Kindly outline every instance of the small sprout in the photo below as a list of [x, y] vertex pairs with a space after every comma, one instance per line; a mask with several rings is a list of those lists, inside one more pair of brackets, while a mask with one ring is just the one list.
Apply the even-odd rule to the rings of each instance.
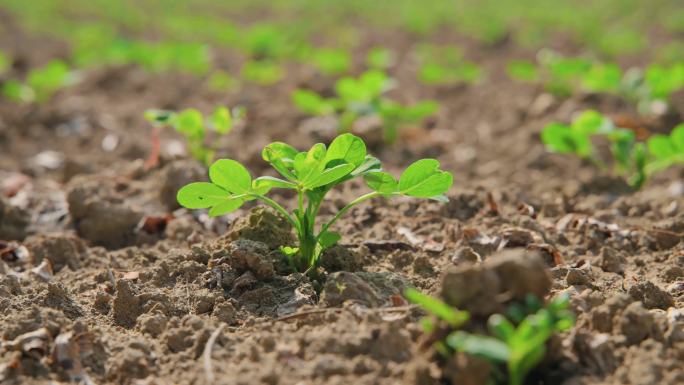
[[324, 74], [329, 75], [339, 75], [348, 72], [351, 66], [352, 59], [351, 55], [347, 50], [324, 48], [322, 49], [318, 49], [313, 52], [312, 61], [318, 70]]
[[61, 88], [75, 82], [75, 77], [66, 64], [59, 60], [53, 60], [43, 67], [31, 70], [28, 74], [24, 83], [14, 80], [6, 82], [3, 86], [2, 94], [14, 101], [43, 103], [49, 100], [51, 96]]
[[541, 134], [542, 141], [549, 151], [559, 153], [570, 153], [590, 161], [602, 169], [606, 168], [604, 161], [599, 158], [593, 144], [592, 138], [598, 136], [604, 137], [610, 144], [610, 150], [615, 173], [625, 178], [628, 183], [635, 189], [640, 189], [650, 176], [654, 173], [675, 164], [684, 162], [684, 124], [675, 127], [669, 136], [661, 135], [655, 135], [649, 139], [647, 143], [637, 142], [635, 133], [628, 129], [616, 127], [612, 120], [595, 111], [588, 110], [583, 113], [569, 125], [551, 123], [544, 128]]
[[230, 132], [234, 126], [233, 118], [230, 111], [225, 107], [217, 107], [211, 116], [206, 119], [197, 109], [187, 109], [180, 112], [176, 112], [163, 110], [147, 110], [144, 118], [156, 126], [170, 126], [186, 137], [188, 148], [191, 155], [199, 161], [208, 166], [213, 160], [215, 151], [212, 146], [207, 145], [206, 142], [210, 129], [219, 134], [224, 135]]
[[509, 385], [522, 385], [527, 374], [541, 362], [546, 352], [546, 342], [554, 333], [565, 331], [572, 327], [575, 321], [574, 315], [568, 309], [568, 296], [559, 296], [551, 301], [546, 307], [526, 316], [516, 325], [500, 314], [492, 315], [488, 321], [488, 328], [491, 336], [476, 335], [462, 331], [455, 331], [447, 337], [446, 344], [453, 349], [487, 359], [495, 363], [505, 363], [507, 367]]
[[374, 69], [381, 70], [385, 70], [393, 66], [396, 60], [394, 53], [388, 49], [380, 47], [373, 47], [368, 53], [366, 59], [366, 63], [370, 69]]
[[272, 85], [280, 81], [284, 75], [284, 71], [281, 65], [275, 62], [268, 60], [252, 60], [245, 63], [241, 71], [241, 75], [246, 81], [265, 86]]
[[505, 364], [507, 368], [509, 385], [522, 385], [526, 375], [540, 363], [546, 352], [546, 342], [554, 333], [569, 330], [574, 324], [575, 318], [572, 312], [568, 310], [568, 295], [562, 295], [550, 301], [546, 306], [533, 295], [528, 295], [524, 305], [516, 304], [509, 309], [510, 320], [500, 314], [495, 314], [489, 317], [488, 322], [489, 335], [481, 335], [459, 330], [470, 318], [469, 313], [457, 310], [441, 300], [422, 293], [414, 289], [408, 288], [403, 295], [411, 302], [417, 304], [446, 325], [446, 330], [437, 330], [437, 324], [427, 317], [421, 320], [424, 331], [440, 338], [434, 344], [434, 348], [443, 356], [448, 357], [457, 351], [486, 359], [495, 364]]
[[420, 81], [426, 84], [435, 85], [444, 85], [460, 83], [475, 83], [482, 79], [483, 75], [482, 71], [476, 64], [463, 59], [463, 55], [458, 48], [451, 46], [446, 46], [442, 47], [427, 44], [419, 46], [417, 52], [421, 65], [418, 76]]
[[207, 81], [207, 84], [210, 90], [220, 92], [230, 91], [235, 90], [238, 86], [238, 81], [226, 72], [219, 70], [212, 73]]
[[508, 63], [506, 67], [506, 71], [509, 77], [517, 81], [526, 82], [534, 82], [538, 80], [539, 76], [537, 69], [534, 63], [529, 61], [521, 60], [513, 60]]
[[[178, 201], [182, 206], [192, 209], [210, 209], [209, 216], [220, 216], [236, 210], [249, 200], [259, 200], [274, 209], [290, 223], [296, 232], [299, 243], [295, 246], [285, 245], [281, 250], [287, 256], [291, 266], [298, 271], [310, 272], [317, 267], [322, 252], [337, 243], [341, 236], [331, 230], [331, 226], [344, 214], [357, 204], [376, 197], [407, 196], [445, 201], [444, 195], [452, 184], [452, 174], [439, 169], [439, 162], [433, 159], [419, 160], [408, 167], [398, 180], [382, 170], [379, 160], [367, 154], [364, 141], [351, 134], [341, 134], [327, 147], [320, 142], [307, 151], [300, 152], [285, 143], [274, 142], [264, 148], [262, 156], [285, 180], [267, 175], [254, 179], [243, 165], [234, 160], [222, 159], [213, 163], [209, 170], [210, 183], [200, 182], [190, 184], [182, 188], [177, 195]], [[318, 229], [316, 225], [319, 211], [327, 193], [334, 187], [356, 177], [363, 178], [373, 191], [351, 201]], [[273, 188], [293, 189], [297, 194], [297, 208], [291, 214], [282, 206], [265, 195]]]
[[293, 103], [304, 113], [318, 116], [336, 114], [339, 120], [339, 130], [343, 132], [350, 130], [354, 122], [361, 116], [376, 115], [382, 119], [385, 142], [392, 143], [397, 139], [399, 128], [404, 125], [417, 123], [436, 112], [438, 108], [437, 102], [425, 101], [408, 106], [387, 99], [383, 94], [392, 87], [392, 81], [384, 72], [372, 70], [364, 73], [359, 78], [345, 77], [337, 81], [336, 86], [337, 97], [326, 98], [312, 91], [299, 89], [293, 92]]

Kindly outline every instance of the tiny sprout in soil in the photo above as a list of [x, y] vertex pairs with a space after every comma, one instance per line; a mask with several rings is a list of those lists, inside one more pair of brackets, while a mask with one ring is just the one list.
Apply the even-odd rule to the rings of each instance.
[[[281, 142], [274, 142], [264, 148], [261, 157], [286, 179], [264, 176], [253, 179], [248, 170], [236, 160], [224, 159], [216, 161], [209, 169], [210, 182], [198, 182], [187, 185], [178, 192], [178, 202], [186, 208], [195, 209], [210, 208], [209, 215], [214, 216], [224, 215], [237, 209], [249, 200], [258, 200], [274, 209], [288, 221], [296, 231], [299, 243], [295, 246], [285, 245], [280, 249], [287, 256], [292, 267], [298, 271], [310, 272], [317, 266], [322, 252], [340, 239], [340, 234], [330, 230], [332, 225], [344, 214], [357, 204], [376, 197], [408, 196], [443, 201], [448, 200], [444, 195], [452, 185], [452, 174], [439, 169], [439, 161], [432, 159], [422, 159], [411, 164], [402, 174], [398, 180], [388, 173], [382, 171], [380, 161], [366, 153], [366, 146], [362, 139], [351, 134], [341, 134], [327, 147], [320, 142], [305, 152], [300, 152], [289, 145]], [[318, 229], [316, 224], [321, 206], [327, 193], [334, 187], [360, 176], [373, 191], [354, 199], [341, 209]], [[295, 190], [297, 194], [297, 208], [291, 213], [266, 195], [273, 187]]]
[[392, 80], [383, 71], [373, 70], [364, 73], [359, 78], [345, 77], [337, 81], [336, 88], [337, 97], [331, 98], [326, 98], [310, 90], [298, 89], [293, 94], [294, 104], [304, 113], [312, 115], [324, 115], [337, 114], [339, 121], [339, 128], [341, 132], [349, 131], [356, 120], [363, 116], [376, 115], [382, 119], [384, 140], [389, 143], [395, 142], [398, 136], [398, 129], [405, 125], [419, 122], [425, 118], [434, 114], [439, 107], [435, 101], [424, 101], [411, 105], [403, 105], [389, 99], [384, 95], [392, 86]]
[[[568, 330], [574, 325], [575, 316], [568, 308], [569, 298], [565, 295], [557, 296], [545, 306], [532, 294], [527, 297], [524, 305], [512, 305], [505, 316], [501, 314], [494, 314], [489, 317], [487, 324], [489, 335], [474, 334], [464, 330], [459, 330], [469, 319], [468, 312], [457, 310], [438, 299], [421, 293], [414, 289], [407, 289], [405, 295], [408, 300], [419, 305], [439, 320], [445, 323], [448, 331], [445, 338], [437, 341], [434, 346], [439, 353], [447, 357], [456, 352], [463, 352], [489, 361], [494, 367], [491, 376], [491, 383], [505, 383], [506, 377], [508, 385], [522, 385], [528, 373], [540, 363], [546, 354], [546, 343], [554, 333]], [[431, 333], [436, 329], [432, 320], [425, 318], [422, 323], [426, 332]], [[504, 374], [499, 365], [506, 365]]]
[[[188, 149], [191, 155], [197, 160], [208, 166], [213, 161], [215, 150], [215, 146], [211, 144], [207, 144], [207, 138], [211, 130], [221, 135], [225, 135], [232, 130], [234, 123], [234, 119], [230, 111], [225, 107], [217, 107], [210, 117], [205, 118], [200, 111], [193, 109], [187, 109], [180, 112], [176, 112], [163, 110], [149, 110], [145, 112], [145, 118], [152, 123], [155, 127], [166, 126], [170, 126], [186, 137]], [[237, 109], [233, 112], [239, 118], [243, 113], [242, 109]]]

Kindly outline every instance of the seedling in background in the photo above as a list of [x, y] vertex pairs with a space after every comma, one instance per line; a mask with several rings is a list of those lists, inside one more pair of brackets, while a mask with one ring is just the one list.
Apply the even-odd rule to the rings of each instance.
[[541, 137], [548, 150], [552, 152], [574, 154], [581, 158], [589, 160], [602, 169], [606, 170], [606, 165], [597, 155], [592, 141], [592, 137], [601, 136], [608, 140], [611, 146], [612, 161], [615, 173], [625, 178], [634, 189], [640, 189], [651, 175], [674, 164], [684, 163], [684, 124], [675, 127], [669, 136], [661, 135], [654, 135], [645, 143], [637, 141], [635, 133], [631, 130], [618, 127], [608, 118], [595, 111], [584, 111], [570, 126], [554, 123], [547, 125], [542, 132]]
[[[292, 267], [297, 271], [309, 272], [316, 268], [322, 252], [336, 243], [341, 235], [330, 229], [341, 216], [360, 203], [378, 197], [408, 196], [446, 201], [445, 194], [452, 184], [452, 175], [439, 169], [439, 162], [433, 159], [423, 159], [413, 163], [404, 171], [398, 180], [388, 173], [381, 171], [380, 161], [366, 153], [366, 147], [363, 140], [351, 134], [341, 134], [327, 147], [320, 142], [305, 152], [300, 152], [289, 145], [281, 142], [274, 142], [264, 148], [262, 156], [284, 179], [266, 176], [254, 179], [243, 165], [234, 160], [222, 159], [215, 162], [209, 169], [210, 182], [191, 183], [180, 190], [177, 196], [179, 203], [186, 208], [195, 209], [210, 208], [209, 216], [219, 216], [232, 212], [240, 207], [247, 201], [256, 199], [273, 208], [291, 224], [297, 235], [299, 245], [284, 245], [281, 249], [287, 256]], [[332, 188], [355, 178], [363, 178], [373, 191], [356, 198], [341, 209], [329, 220], [317, 228], [318, 214], [326, 195]], [[272, 188], [282, 188], [297, 191], [297, 208], [291, 213], [266, 195]]]
[[423, 45], [418, 48], [418, 55], [421, 65], [418, 76], [420, 81], [426, 84], [435, 85], [445, 85], [461, 83], [475, 83], [483, 77], [482, 70], [475, 63], [464, 60], [463, 55], [456, 47], [449, 46], [441, 47], [430, 45]]
[[313, 51], [311, 60], [317, 69], [324, 74], [329, 75], [339, 75], [348, 72], [351, 66], [352, 59], [351, 54], [347, 51], [339, 49], [324, 48], [322, 49], [318, 49]]
[[43, 103], [49, 100], [51, 96], [61, 88], [71, 84], [76, 80], [74, 74], [70, 72], [69, 67], [63, 62], [59, 60], [53, 60], [43, 67], [31, 70], [28, 74], [24, 83], [14, 80], [7, 81], [3, 86], [2, 92], [4, 96], [14, 101]]
[[160, 110], [149, 110], [145, 112], [145, 118], [152, 123], [156, 127], [171, 126], [178, 132], [184, 135], [187, 141], [188, 149], [193, 158], [208, 166], [213, 160], [215, 151], [213, 146], [207, 143], [208, 137], [211, 130], [221, 135], [224, 135], [230, 132], [233, 126], [233, 118], [230, 111], [224, 107], [218, 107], [210, 117], [205, 119], [201, 112], [195, 109], [189, 109], [179, 112]]
[[396, 58], [394, 53], [390, 50], [385, 48], [379, 47], [373, 47], [368, 53], [366, 59], [366, 63], [369, 68], [379, 70], [386, 70], [394, 65]]
[[546, 343], [554, 333], [566, 331], [574, 325], [575, 319], [573, 314], [568, 309], [568, 296], [559, 296], [551, 301], [548, 305], [525, 317], [517, 324], [510, 321], [504, 316], [499, 314], [492, 315], [488, 321], [488, 328], [491, 336], [476, 335], [462, 331], [453, 332], [446, 339], [446, 344], [453, 349], [459, 351], [483, 358], [495, 364], [501, 363], [506, 365], [509, 385], [522, 385], [527, 374], [541, 362], [546, 353]]
[[[522, 385], [527, 374], [541, 362], [546, 353], [546, 342], [554, 333], [568, 330], [574, 325], [575, 317], [568, 309], [568, 297], [564, 295], [555, 298], [545, 306], [534, 296], [527, 297], [525, 306], [511, 306], [508, 313], [510, 319], [500, 314], [493, 314], [488, 321], [489, 335], [478, 335], [458, 329], [469, 320], [469, 313], [453, 308], [439, 299], [423, 294], [414, 289], [407, 289], [404, 294], [409, 301], [415, 303], [446, 324], [448, 334], [446, 338], [436, 341], [434, 346], [439, 353], [447, 357], [457, 351], [485, 359], [496, 365], [505, 364], [509, 385]], [[423, 322], [425, 331], [429, 333], [434, 332], [434, 325], [426, 318]], [[492, 378], [492, 384], [504, 377], [495, 366]]]
[[241, 75], [243, 79], [249, 82], [265, 86], [272, 85], [280, 81], [284, 75], [284, 71], [281, 65], [274, 61], [270, 60], [252, 60], [245, 63], [241, 71]]
[[398, 131], [402, 126], [419, 122], [437, 111], [438, 105], [433, 101], [424, 101], [408, 106], [392, 101], [385, 97], [384, 93], [391, 88], [392, 82], [384, 72], [372, 70], [364, 73], [359, 78], [345, 77], [339, 80], [336, 84], [337, 97], [331, 98], [326, 98], [312, 91], [300, 89], [293, 93], [294, 104], [303, 112], [312, 115], [324, 115], [337, 114], [339, 121], [339, 130], [343, 132], [350, 130], [354, 122], [362, 116], [376, 115], [381, 117], [385, 142], [392, 143], [398, 138]]

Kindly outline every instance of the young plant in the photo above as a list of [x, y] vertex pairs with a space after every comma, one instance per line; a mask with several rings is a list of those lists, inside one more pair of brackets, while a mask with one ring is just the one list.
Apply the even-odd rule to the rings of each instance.
[[[467, 312], [458, 310], [438, 299], [421, 293], [414, 289], [407, 289], [404, 294], [409, 301], [415, 303], [440, 320], [446, 323], [447, 333], [436, 333], [444, 338], [435, 342], [434, 346], [440, 354], [447, 357], [457, 351], [486, 359], [495, 365], [506, 364], [508, 385], [522, 385], [527, 374], [541, 362], [546, 352], [546, 342], [554, 333], [567, 330], [574, 325], [574, 316], [568, 309], [568, 296], [558, 296], [545, 306], [534, 296], [527, 296], [525, 305], [511, 306], [509, 310], [509, 319], [499, 313], [489, 317], [488, 324], [489, 335], [480, 335], [457, 329], [463, 326], [470, 316]], [[434, 332], [434, 326], [429, 319], [423, 319], [423, 325], [426, 332]], [[493, 384], [505, 376], [495, 371]]]
[[337, 114], [339, 121], [339, 130], [343, 132], [350, 130], [354, 122], [362, 116], [377, 115], [382, 119], [385, 142], [392, 143], [397, 139], [399, 128], [404, 125], [418, 122], [436, 112], [438, 105], [433, 101], [423, 101], [410, 106], [403, 105], [388, 99], [383, 94], [392, 87], [392, 81], [384, 72], [373, 70], [364, 73], [359, 78], [345, 77], [339, 80], [336, 84], [337, 97], [331, 98], [326, 98], [312, 91], [300, 89], [293, 92], [293, 102], [302, 112], [313, 115], [324, 115]]
[[618, 175], [624, 177], [633, 188], [638, 189], [642, 187], [651, 173], [656, 169], [652, 167], [649, 171], [648, 156], [644, 143], [638, 142], [635, 133], [628, 129], [616, 127], [612, 120], [593, 110], [588, 110], [579, 115], [570, 125], [551, 123], [544, 128], [541, 134], [542, 141], [549, 151], [559, 153], [569, 153], [590, 161], [602, 170], [607, 168], [606, 164], [597, 154], [592, 139], [599, 136], [605, 138], [610, 144], [610, 150], [614, 171]]
[[477, 335], [461, 331], [452, 332], [446, 339], [446, 344], [453, 349], [486, 359], [495, 364], [502, 363], [506, 365], [509, 385], [522, 385], [527, 374], [541, 362], [546, 353], [546, 343], [554, 333], [568, 330], [574, 325], [575, 319], [573, 314], [568, 309], [568, 296], [559, 296], [551, 301], [548, 305], [525, 317], [516, 325], [501, 314], [492, 315], [488, 321], [489, 332], [492, 336]]
[[482, 71], [475, 63], [464, 60], [463, 55], [456, 47], [448, 46], [441, 47], [430, 45], [423, 45], [418, 48], [418, 53], [421, 63], [418, 76], [420, 81], [426, 84], [435, 85], [445, 85], [461, 83], [475, 83], [483, 77]]
[[345, 73], [350, 69], [352, 61], [351, 55], [348, 51], [341, 49], [322, 48], [313, 51], [311, 61], [320, 72], [327, 75], [337, 75]]
[[[356, 205], [367, 200], [378, 197], [408, 196], [446, 201], [444, 194], [452, 184], [452, 174], [439, 169], [439, 162], [433, 159], [423, 159], [415, 162], [406, 169], [398, 180], [388, 173], [381, 171], [380, 161], [366, 153], [366, 147], [363, 140], [351, 134], [341, 134], [327, 147], [320, 142], [305, 152], [300, 152], [289, 145], [281, 142], [274, 142], [264, 148], [262, 156], [284, 179], [266, 176], [253, 179], [248, 170], [237, 161], [226, 159], [217, 160], [209, 169], [210, 182], [190, 183], [178, 192], [177, 199], [182, 206], [192, 209], [210, 208], [209, 216], [224, 215], [237, 209], [247, 201], [256, 199], [273, 208], [291, 224], [298, 238], [298, 245], [284, 245], [281, 249], [287, 256], [290, 264], [295, 270], [309, 272], [317, 266], [322, 252], [340, 239], [340, 234], [330, 229], [340, 217]], [[354, 178], [363, 178], [373, 191], [354, 199], [341, 209], [330, 219], [318, 228], [319, 211], [328, 192], [333, 188]], [[290, 212], [266, 195], [273, 188], [291, 189], [297, 192], [297, 208]]]
[[213, 160], [215, 151], [212, 145], [206, 143], [210, 130], [222, 135], [229, 133], [233, 126], [233, 118], [230, 111], [225, 107], [218, 107], [211, 116], [207, 119], [197, 109], [189, 109], [179, 112], [160, 110], [149, 110], [145, 112], [145, 118], [157, 128], [165, 126], [170, 126], [186, 137], [188, 149], [192, 157], [206, 165], [210, 165]]
[[658, 134], [653, 136], [648, 139], [647, 144], [648, 152], [650, 156], [650, 160], [645, 167], [648, 174], [670, 167], [675, 164], [680, 164], [684, 163], [684, 124], [680, 124], [671, 131], [670, 135], [662, 135]]
[[284, 75], [284, 68], [278, 63], [271, 60], [250, 60], [245, 63], [241, 71], [241, 75], [243, 79], [249, 82], [265, 86], [272, 85], [280, 81]]
[[75, 82], [75, 77], [66, 64], [59, 60], [53, 60], [43, 67], [31, 70], [23, 83], [15, 80], [5, 82], [2, 91], [5, 96], [14, 101], [44, 103], [57, 91], [61, 88]]

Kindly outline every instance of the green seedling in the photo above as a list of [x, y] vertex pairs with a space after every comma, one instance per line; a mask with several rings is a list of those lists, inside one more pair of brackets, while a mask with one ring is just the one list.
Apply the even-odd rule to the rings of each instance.
[[348, 72], [351, 66], [352, 60], [351, 54], [347, 50], [324, 48], [313, 51], [311, 59], [317, 69], [324, 74], [329, 75], [339, 75]]
[[[441, 300], [409, 288], [403, 294], [411, 302], [417, 304], [446, 325], [448, 333], [446, 339], [436, 341], [434, 346], [438, 352], [446, 357], [458, 351], [486, 359], [495, 364], [503, 364], [507, 365], [508, 381], [509, 385], [522, 385], [527, 374], [539, 364], [546, 352], [546, 342], [554, 333], [567, 330], [574, 325], [575, 317], [568, 309], [568, 297], [564, 295], [554, 299], [546, 306], [534, 296], [527, 296], [525, 304], [511, 306], [508, 312], [508, 318], [500, 314], [492, 315], [488, 321], [488, 328], [491, 335], [477, 335], [459, 329], [469, 320], [469, 313], [455, 309]], [[421, 320], [426, 334], [435, 331], [435, 326], [429, 318]], [[494, 378], [502, 378], [500, 374], [494, 372]], [[437, 335], [444, 335], [440, 331]]]
[[281, 65], [276, 62], [269, 60], [252, 60], [245, 63], [241, 71], [241, 75], [243, 79], [249, 82], [265, 86], [272, 85], [280, 81], [284, 75], [284, 70]]
[[65, 63], [59, 60], [53, 60], [43, 67], [31, 70], [23, 83], [13, 80], [4, 83], [2, 91], [3, 95], [14, 101], [43, 103], [50, 99], [51, 96], [61, 88], [74, 82], [75, 78]]
[[212, 73], [207, 80], [207, 84], [210, 90], [220, 92], [233, 91], [239, 87], [238, 80], [236, 79], [226, 72], [221, 70], [217, 70]]
[[614, 173], [625, 178], [630, 185], [636, 189], [641, 188], [651, 175], [675, 164], [684, 163], [684, 124], [675, 127], [669, 135], [653, 135], [646, 143], [637, 141], [635, 133], [631, 130], [617, 127], [610, 119], [594, 111], [585, 111], [569, 125], [554, 123], [547, 125], [542, 132], [541, 139], [549, 151], [553, 152], [574, 154], [581, 158], [589, 160], [603, 170], [607, 168], [605, 162], [598, 157], [592, 139], [596, 137], [602, 137], [610, 143], [610, 151], [612, 158]]
[[369, 68], [379, 70], [386, 70], [394, 65], [396, 60], [395, 55], [391, 50], [385, 48], [379, 47], [373, 47], [368, 53], [366, 59], [366, 63]]
[[527, 374], [539, 364], [546, 354], [546, 343], [554, 333], [568, 330], [574, 325], [575, 319], [573, 314], [568, 309], [568, 296], [559, 296], [551, 301], [547, 306], [523, 318], [517, 325], [509, 320], [504, 316], [499, 314], [492, 315], [488, 321], [488, 328], [491, 336], [476, 335], [462, 331], [455, 331], [446, 338], [446, 344], [453, 349], [486, 359], [496, 364], [501, 363], [507, 365], [508, 385], [522, 385]]
[[445, 85], [461, 83], [475, 83], [482, 78], [482, 70], [475, 63], [464, 60], [463, 55], [456, 47], [450, 46], [441, 47], [430, 45], [423, 45], [418, 48], [418, 56], [421, 62], [418, 77], [421, 82], [432, 85]]
[[[247, 201], [256, 199], [273, 208], [291, 224], [298, 238], [298, 245], [283, 245], [281, 251], [286, 254], [292, 268], [298, 271], [311, 272], [317, 267], [322, 252], [340, 240], [340, 234], [330, 229], [339, 218], [355, 206], [365, 201], [378, 197], [406, 196], [446, 201], [445, 194], [452, 184], [452, 174], [439, 169], [439, 162], [433, 159], [422, 159], [410, 165], [398, 180], [388, 173], [381, 171], [380, 161], [366, 153], [366, 147], [363, 140], [351, 134], [341, 134], [327, 147], [320, 142], [307, 151], [301, 153], [291, 146], [281, 142], [272, 143], [264, 148], [262, 156], [284, 179], [268, 176], [264, 176], [254, 179], [243, 165], [234, 160], [222, 159], [215, 162], [209, 169], [210, 182], [191, 183], [180, 190], [177, 196], [179, 203], [186, 208], [195, 209], [210, 208], [209, 216], [217, 216], [227, 214], [239, 208]], [[318, 229], [316, 225], [324, 198], [331, 189], [354, 178], [363, 178], [372, 191], [351, 201]], [[294, 190], [297, 194], [297, 208], [291, 213], [266, 195], [273, 187]]]
[[396, 141], [399, 129], [404, 125], [418, 122], [435, 113], [438, 107], [434, 101], [424, 101], [408, 106], [392, 101], [383, 95], [391, 88], [392, 82], [384, 72], [373, 70], [364, 73], [359, 78], [345, 77], [339, 80], [336, 84], [337, 97], [327, 98], [308, 90], [296, 90], [293, 94], [293, 102], [302, 112], [312, 115], [326, 115], [337, 114], [339, 121], [339, 130], [343, 132], [350, 130], [354, 122], [361, 116], [376, 115], [382, 119], [384, 137], [385, 141], [389, 143]]
[[506, 67], [506, 71], [509, 77], [514, 80], [522, 82], [536, 82], [540, 76], [536, 67], [534, 63], [529, 61], [521, 60], [513, 60], [508, 62]]
[[230, 111], [224, 107], [218, 107], [211, 116], [205, 119], [201, 112], [195, 109], [187, 109], [181, 112], [177, 112], [162, 110], [149, 110], [145, 112], [145, 118], [156, 127], [161, 127], [168, 126], [172, 127], [178, 132], [185, 136], [190, 154], [199, 161], [208, 166], [212, 163], [215, 152], [213, 146], [207, 143], [210, 130], [222, 135], [228, 134], [232, 129], [234, 122]]
[[647, 147], [650, 157], [650, 161], [645, 167], [648, 174], [670, 167], [675, 164], [680, 164], [684, 163], [684, 124], [680, 124], [672, 130], [669, 136], [657, 134], [649, 138], [647, 142]]

